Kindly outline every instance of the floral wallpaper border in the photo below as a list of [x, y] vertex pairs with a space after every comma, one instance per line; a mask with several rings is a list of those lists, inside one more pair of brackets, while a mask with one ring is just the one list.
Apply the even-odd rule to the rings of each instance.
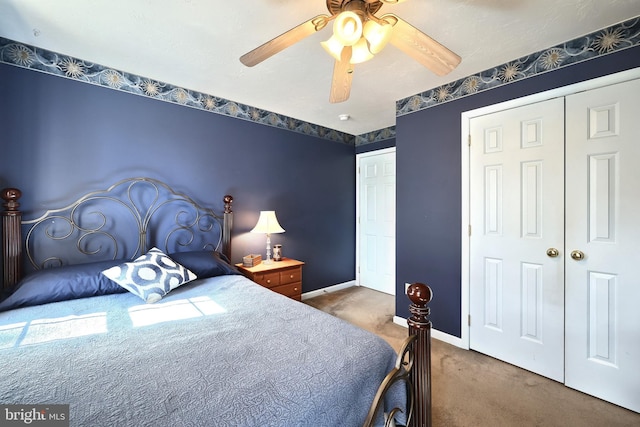
[[615, 25], [553, 47], [520, 58], [510, 62], [406, 98], [396, 102], [396, 117], [422, 110], [483, 91], [578, 63], [617, 51], [640, 45], [640, 17], [636, 17]]
[[[236, 102], [125, 72], [0, 37], [0, 62], [122, 91], [275, 127], [350, 145], [359, 146], [395, 138], [396, 130], [394, 126], [356, 136]], [[620, 50], [640, 45], [640, 17], [635, 17], [624, 22], [490, 69], [412, 96], [396, 102], [396, 117], [419, 111], [463, 97], [614, 52]]]
[[396, 134], [396, 130], [395, 126], [385, 128], [381, 129], [364, 134], [356, 136], [355, 141], [355, 145], [359, 146], [390, 139], [395, 138]]
[[296, 119], [203, 93], [176, 86], [75, 58], [0, 37], [0, 62], [109, 88], [181, 105], [254, 122], [355, 146], [355, 136], [317, 125], [312, 124]]

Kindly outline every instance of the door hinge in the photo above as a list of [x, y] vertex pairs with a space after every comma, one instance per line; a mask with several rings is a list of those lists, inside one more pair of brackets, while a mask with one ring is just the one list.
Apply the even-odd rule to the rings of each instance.
[[468, 315], [468, 326], [471, 326], [471, 315]]
[[471, 134], [469, 134], [468, 137], [468, 145], [470, 148], [471, 144]]
[[472, 234], [472, 229], [471, 225], [468, 225], [468, 236], [471, 236]]

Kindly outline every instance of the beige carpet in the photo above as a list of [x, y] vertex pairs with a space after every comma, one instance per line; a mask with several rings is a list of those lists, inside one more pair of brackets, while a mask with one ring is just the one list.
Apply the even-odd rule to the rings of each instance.
[[[597, 426], [602, 427], [625, 426], [640, 426], [640, 414], [619, 407], [576, 391], [556, 382], [476, 352], [463, 350], [433, 338], [432, 343], [432, 416], [434, 427], [447, 426], [563, 426]], [[394, 297], [362, 287], [354, 287], [336, 292], [323, 294], [303, 302], [339, 317], [377, 334], [386, 340], [397, 350], [406, 336], [408, 329], [393, 323]]]

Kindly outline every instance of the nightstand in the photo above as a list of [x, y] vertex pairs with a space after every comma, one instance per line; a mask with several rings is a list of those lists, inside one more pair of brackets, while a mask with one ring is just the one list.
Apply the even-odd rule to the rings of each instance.
[[239, 271], [251, 280], [278, 293], [299, 301], [301, 300], [302, 286], [302, 268], [304, 262], [288, 258], [283, 258], [282, 261], [275, 261], [270, 264], [261, 263], [253, 267], [245, 267], [240, 263], [235, 265]]

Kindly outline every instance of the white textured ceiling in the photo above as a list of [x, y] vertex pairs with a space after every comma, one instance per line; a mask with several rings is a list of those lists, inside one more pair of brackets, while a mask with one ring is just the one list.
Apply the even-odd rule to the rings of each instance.
[[[438, 77], [391, 45], [369, 62], [356, 66], [350, 100], [334, 105], [328, 102], [333, 61], [318, 43], [331, 35], [329, 27], [251, 68], [244, 67], [237, 59], [244, 53], [316, 15], [327, 13], [325, 0], [252, 0], [248, 1], [192, 0], [0, 0], [0, 36], [120, 70], [234, 101], [354, 135], [358, 135], [395, 125], [395, 101], [479, 72], [640, 15], [640, 0], [411, 0], [395, 5], [385, 4], [378, 14], [395, 13], [463, 57], [460, 66], [447, 76]], [[350, 114], [351, 120], [338, 120], [340, 114]]]

